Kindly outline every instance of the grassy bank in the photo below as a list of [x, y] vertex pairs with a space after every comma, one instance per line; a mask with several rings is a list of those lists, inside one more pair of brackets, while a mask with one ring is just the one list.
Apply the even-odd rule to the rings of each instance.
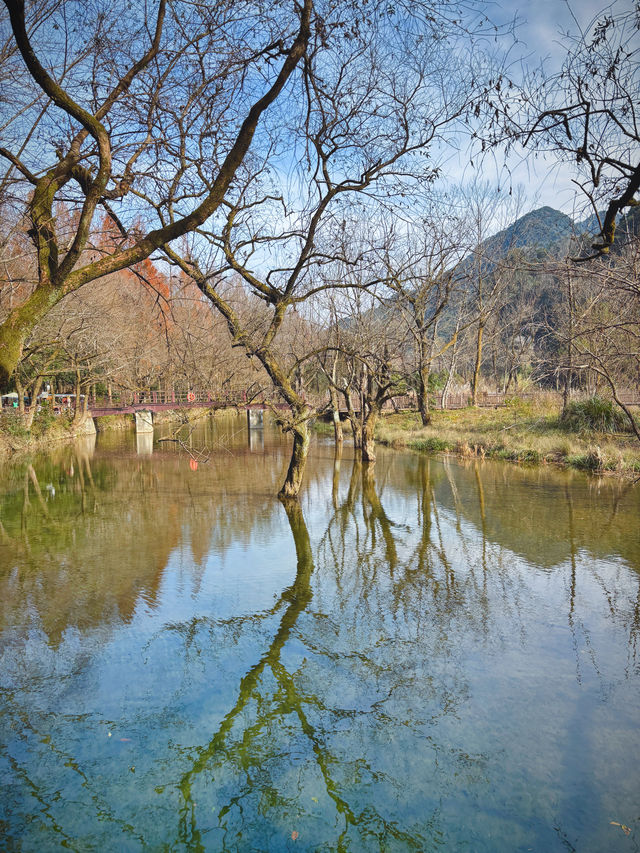
[[29, 453], [44, 449], [53, 444], [71, 440], [78, 436], [86, 434], [87, 427], [82, 425], [78, 427], [73, 425], [71, 416], [67, 414], [54, 415], [44, 407], [35, 417], [30, 430], [26, 429], [17, 414], [11, 411], [2, 412], [0, 416], [0, 455], [9, 456], [14, 454]]
[[97, 432], [115, 431], [122, 430], [131, 430], [135, 429], [135, 420], [134, 415], [128, 414], [115, 414], [95, 417], [94, 420]]
[[[455, 453], [459, 455], [502, 459], [520, 463], [553, 463], [591, 471], [626, 473], [640, 473], [640, 443], [631, 432], [612, 432], [590, 428], [589, 419], [571, 418], [568, 422], [561, 419], [559, 405], [543, 396], [537, 401], [514, 400], [508, 405], [494, 409], [469, 409], [433, 412], [431, 424], [422, 428], [418, 413], [399, 413], [386, 416], [379, 422], [375, 437], [380, 443], [393, 447], [405, 447], [422, 451]], [[625, 428], [621, 421], [614, 428]]]

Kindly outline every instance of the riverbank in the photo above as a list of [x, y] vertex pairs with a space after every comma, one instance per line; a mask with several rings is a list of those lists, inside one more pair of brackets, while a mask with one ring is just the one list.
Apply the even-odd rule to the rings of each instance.
[[494, 409], [465, 409], [449, 411], [434, 410], [430, 425], [423, 427], [418, 413], [396, 413], [384, 416], [377, 426], [375, 439], [381, 444], [392, 447], [404, 447], [420, 451], [452, 453], [462, 456], [501, 459], [519, 463], [560, 465], [595, 472], [608, 472], [623, 475], [640, 473], [640, 443], [631, 432], [606, 432], [587, 428], [577, 429], [562, 422], [558, 405], [543, 399], [539, 401], [514, 400], [508, 405]]
[[90, 419], [79, 425], [74, 425], [70, 414], [54, 415], [44, 409], [35, 416], [31, 429], [26, 429], [17, 414], [11, 411], [4, 411], [0, 416], [0, 457], [5, 457], [40, 451], [54, 444], [67, 442], [81, 436], [91, 434], [95, 432], [94, 422]]
[[[44, 409], [36, 414], [31, 429], [26, 429], [17, 414], [10, 410], [2, 412], [0, 416], [0, 457], [8, 457], [41, 451], [54, 444], [72, 441], [77, 438], [97, 432], [135, 430], [135, 419], [133, 414], [115, 414], [88, 418], [81, 425], [74, 425], [70, 413], [55, 415]], [[213, 417], [214, 411], [208, 408], [195, 408], [190, 410], [177, 409], [156, 414], [153, 421], [157, 424], [183, 424], [192, 423], [206, 417]]]

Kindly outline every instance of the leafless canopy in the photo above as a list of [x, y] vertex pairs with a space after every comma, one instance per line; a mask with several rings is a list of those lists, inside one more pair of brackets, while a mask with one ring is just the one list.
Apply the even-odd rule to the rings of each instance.
[[565, 36], [566, 57], [560, 72], [549, 77], [542, 71], [528, 75], [523, 92], [517, 93], [505, 83], [499, 96], [495, 101], [490, 142], [497, 143], [519, 141], [529, 148], [558, 156], [575, 165], [577, 172], [576, 183], [585, 194], [598, 218], [599, 238], [592, 246], [592, 257], [607, 254], [614, 242], [617, 219], [620, 213], [637, 204], [636, 196], [640, 188], [640, 129], [638, 109], [640, 102], [640, 5], [637, 1], [617, 13], [614, 6], [601, 13], [584, 32], [575, 37]]

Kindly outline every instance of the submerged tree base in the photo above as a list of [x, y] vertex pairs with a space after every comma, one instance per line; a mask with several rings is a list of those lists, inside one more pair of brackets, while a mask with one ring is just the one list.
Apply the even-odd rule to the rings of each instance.
[[294, 438], [291, 458], [284, 483], [278, 494], [279, 498], [284, 501], [297, 498], [302, 485], [310, 443], [310, 435], [308, 423], [304, 421], [291, 430]]

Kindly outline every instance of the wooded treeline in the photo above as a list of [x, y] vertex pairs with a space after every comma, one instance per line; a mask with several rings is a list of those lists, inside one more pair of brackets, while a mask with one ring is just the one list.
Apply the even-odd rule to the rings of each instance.
[[[447, 2], [377, 3], [207, 3], [161, 0], [152, 6], [97, 2], [92, 17], [70, 0], [5, 0], [2, 49], [2, 156], [8, 167], [0, 180], [1, 229], [0, 369], [2, 385], [36, 396], [45, 377], [56, 376], [77, 392], [204, 387], [273, 388], [290, 409], [282, 424], [294, 437], [292, 461], [281, 495], [294, 497], [300, 489], [317, 393], [346, 411], [364, 460], [374, 460], [373, 429], [385, 403], [412, 392], [425, 423], [429, 417], [429, 392], [468, 385], [474, 403], [484, 387], [515, 391], [526, 381], [566, 390], [638, 387], [640, 349], [637, 239], [631, 226], [616, 235], [614, 226], [634, 203], [640, 177], [637, 153], [637, 11], [602, 14], [582, 41], [569, 46], [561, 74], [513, 82], [505, 56], [514, 28], [494, 26], [482, 5]], [[600, 238], [584, 243], [580, 233], [562, 255], [555, 247], [521, 244], [510, 225], [522, 215], [522, 201], [475, 179], [457, 187], [450, 179], [452, 152], [467, 144], [473, 172], [484, 152], [533, 145], [576, 160], [584, 190], [600, 215], [590, 230]]]

